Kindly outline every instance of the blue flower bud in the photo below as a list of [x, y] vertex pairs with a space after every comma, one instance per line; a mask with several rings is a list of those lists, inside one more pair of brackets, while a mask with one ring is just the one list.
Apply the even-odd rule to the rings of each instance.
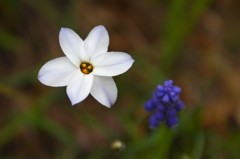
[[164, 91], [164, 86], [160, 85], [158, 85], [157, 88], [158, 91]]
[[152, 102], [152, 100], [148, 100], [150, 101], [145, 102], [144, 107], [145, 110], [150, 112], [155, 110], [156, 108], [156, 107]]
[[179, 96], [174, 92], [172, 92], [171, 91], [170, 96], [173, 102], [177, 102], [179, 100]]
[[174, 92], [178, 94], [182, 92], [181, 91], [182, 89], [180, 87], [176, 86], [174, 86], [173, 89]]
[[173, 82], [173, 80], [165, 80], [164, 82], [164, 86], [172, 86]]
[[167, 94], [163, 96], [162, 101], [163, 103], [169, 105], [170, 103], [170, 99], [168, 94]]
[[173, 117], [168, 117], [166, 120], [166, 125], [167, 125], [169, 129], [173, 129], [177, 127], [178, 125], [179, 120], [177, 116], [171, 116]]
[[180, 99], [175, 105], [175, 109], [178, 111], [180, 111], [185, 108], [184, 101], [183, 103]]
[[149, 126], [151, 129], [155, 129], [159, 124], [159, 123], [154, 115], [153, 114], [150, 118], [149, 122]]

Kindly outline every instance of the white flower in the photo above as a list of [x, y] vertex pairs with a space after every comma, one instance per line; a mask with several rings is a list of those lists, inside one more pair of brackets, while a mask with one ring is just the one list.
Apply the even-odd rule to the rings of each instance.
[[109, 43], [109, 36], [107, 31], [104, 26], [99, 26], [94, 27], [84, 41], [72, 30], [67, 28], [61, 28], [59, 36], [60, 45], [63, 51], [66, 56], [53, 59], [44, 64], [40, 70], [38, 76], [39, 81], [44, 84], [48, 86], [58, 87], [63, 86], [67, 86], [67, 94], [73, 106], [74, 105], [84, 100], [90, 93], [96, 100], [102, 104], [107, 107], [111, 107], [115, 102], [117, 97], [117, 88], [115, 83], [112, 77], [123, 73], [127, 71], [132, 65], [134, 61], [131, 56], [126, 53], [120, 52], [107, 52]]

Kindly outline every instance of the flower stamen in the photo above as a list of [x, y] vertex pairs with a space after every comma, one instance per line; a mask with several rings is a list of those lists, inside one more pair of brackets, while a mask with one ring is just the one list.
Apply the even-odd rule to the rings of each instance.
[[82, 64], [81, 62], [80, 68], [82, 73], [87, 74], [91, 73], [93, 71], [93, 67], [90, 63], [84, 62]]

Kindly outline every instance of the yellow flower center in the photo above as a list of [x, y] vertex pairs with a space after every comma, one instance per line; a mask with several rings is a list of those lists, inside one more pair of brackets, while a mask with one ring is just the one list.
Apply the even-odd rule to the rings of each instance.
[[93, 67], [90, 63], [86, 62], [82, 62], [80, 66], [81, 72], [85, 74], [88, 74], [92, 72], [93, 71]]

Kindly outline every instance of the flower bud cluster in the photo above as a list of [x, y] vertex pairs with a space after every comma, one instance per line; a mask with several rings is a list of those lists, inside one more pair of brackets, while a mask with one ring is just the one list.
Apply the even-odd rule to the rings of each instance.
[[165, 121], [168, 128], [170, 129], [174, 129], [178, 124], [179, 120], [177, 114], [180, 111], [185, 107], [183, 102], [180, 100], [179, 95], [181, 92], [181, 88], [177, 86], [172, 86], [173, 82], [173, 80], [166, 80], [165, 82], [164, 80], [164, 85], [159, 85], [158, 84], [157, 89], [153, 94], [152, 99], [148, 101], [144, 104], [144, 108], [146, 111], [153, 112], [149, 120], [149, 124], [150, 128], [156, 128], [160, 123], [161, 122]]

